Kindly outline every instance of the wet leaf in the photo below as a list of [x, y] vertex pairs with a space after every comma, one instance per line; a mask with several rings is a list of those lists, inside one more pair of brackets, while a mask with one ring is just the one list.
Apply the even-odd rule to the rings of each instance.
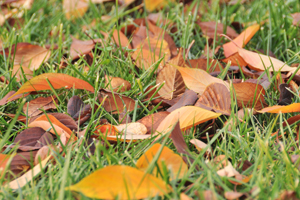
[[207, 110], [212, 110], [218, 113], [221, 113], [226, 115], [230, 115], [231, 113], [231, 97], [230, 92], [226, 86], [222, 84], [218, 83], [213, 83], [209, 85], [208, 85], [203, 93], [195, 104], [195, 106], [197, 106], [203, 108]]
[[[147, 174], [133, 167], [116, 165], [114, 166], [108, 166], [98, 170], [83, 179], [78, 183], [74, 185], [70, 186], [66, 188], [67, 190], [76, 191], [81, 193], [90, 198], [107, 199], [113, 199], [117, 198], [124, 199], [140, 199], [153, 197], [157, 195], [161, 196], [168, 193], [172, 191], [171, 187], [167, 185], [164, 181], [153, 176], [154, 175]], [[99, 183], [99, 179], [101, 180]]]
[[14, 95], [9, 98], [11, 98], [19, 94], [22, 94], [26, 92], [30, 92], [44, 90], [50, 90], [51, 88], [47, 81], [49, 81], [54, 89], [59, 89], [64, 87], [64, 88], [68, 89], [72, 88], [79, 89], [88, 90], [86, 91], [94, 92], [94, 88], [87, 82], [83, 80], [70, 76], [66, 74], [54, 73], [46, 73], [35, 77], [28, 81], [24, 84], [22, 86]]
[[[155, 176], [163, 177], [165, 177], [169, 174], [164, 174], [165, 169], [171, 170], [170, 174], [172, 180], [177, 179], [181, 179], [187, 173], [188, 169], [187, 165], [185, 163], [181, 157], [173, 152], [172, 150], [164, 146], [162, 147], [161, 144], [156, 143], [141, 156], [138, 160], [136, 164], [136, 167], [141, 170], [145, 172], [147, 172], [149, 166], [151, 162], [152, 162], [156, 155], [160, 154], [159, 156], [155, 162], [156, 163], [155, 167], [151, 173]], [[161, 153], [159, 154], [161, 147], [162, 149]]]
[[224, 85], [228, 88], [229, 88], [229, 84], [220, 79], [213, 77], [203, 70], [199, 69], [185, 68], [181, 67], [177, 67], [182, 76], [186, 86], [190, 89], [200, 94], [201, 95], [209, 84], [214, 83], [219, 83]]
[[239, 52], [238, 51], [238, 47], [235, 45], [237, 45], [242, 48], [243, 47], [246, 45], [259, 29], [260, 26], [257, 24], [256, 24], [249, 27], [241, 33], [241, 34], [231, 41], [223, 45], [224, 53], [225, 57], [227, 58], [235, 53]]

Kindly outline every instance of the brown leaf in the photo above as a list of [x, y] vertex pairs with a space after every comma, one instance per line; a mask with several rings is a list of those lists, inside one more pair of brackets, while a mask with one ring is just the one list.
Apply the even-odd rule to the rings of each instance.
[[[132, 49], [132, 47], [129, 41], [126, 36], [125, 36], [123, 32], [116, 30], [114, 30], [112, 34], [112, 36], [111, 36], [108, 34], [104, 32], [101, 32], [101, 35], [102, 33], [107, 41], [110, 38], [112, 38], [114, 42], [115, 42], [117, 46], [126, 47], [130, 49]], [[120, 37], [120, 41], [119, 39]]]
[[25, 97], [29, 95], [29, 93], [27, 94], [21, 94], [15, 95], [16, 92], [15, 91], [11, 91], [7, 93], [6, 96], [3, 97], [0, 101], [0, 106], [4, 105], [9, 102], [16, 100], [22, 97]]
[[160, 112], [159, 112], [149, 115], [148, 115], [137, 121], [145, 125], [147, 129], [147, 133], [145, 134], [150, 134], [155, 133], [155, 132], [157, 128], [161, 122], [169, 113], [170, 112], [164, 111]]
[[192, 90], [186, 90], [182, 96], [181, 96], [179, 101], [171, 107], [166, 111], [171, 112], [175, 110], [184, 106], [190, 105], [194, 105], [194, 104], [198, 98], [197, 93]]
[[38, 147], [40, 148], [46, 145], [52, 144], [53, 142], [53, 136], [41, 128], [37, 127], [32, 127], [34, 128], [29, 128], [23, 131], [19, 134], [17, 136], [14, 141], [15, 144], [20, 144], [18, 145], [25, 146]]
[[[30, 69], [31, 71], [36, 70], [40, 67], [41, 64], [45, 62], [49, 59], [51, 55], [51, 51], [42, 47], [28, 43], [18, 43], [17, 46], [13, 45], [10, 47], [5, 49], [5, 52], [6, 56], [9, 56], [9, 52], [11, 48], [11, 59], [15, 58], [14, 59], [14, 65], [21, 65], [22, 67], [26, 67]], [[15, 50], [16, 47], [16, 51]]]
[[299, 26], [300, 20], [300, 13], [295, 13], [291, 14], [291, 15], [293, 19], [293, 25], [298, 26]]
[[291, 91], [291, 89], [288, 84], [282, 83], [284, 84], [280, 84], [279, 87], [280, 92], [280, 96], [279, 100], [278, 105], [288, 105], [292, 103], [292, 99], [294, 96], [294, 95]]
[[74, 115], [79, 112], [79, 111], [83, 109], [84, 105], [84, 103], [81, 99], [80, 97], [76, 96], [72, 96], [68, 102], [67, 107], [67, 112], [70, 116], [74, 118]]
[[[224, 67], [221, 64], [218, 60], [212, 59], [208, 59], [208, 63], [207, 60], [207, 59], [200, 58], [198, 59], [194, 59], [186, 61], [186, 64], [192, 68], [203, 69], [201, 70], [207, 71], [208, 67], [209, 68], [208, 72], [210, 73], [216, 71], [222, 71]], [[209, 64], [209, 66], [206, 65]], [[210, 69], [209, 67], [210, 65]]]
[[73, 40], [70, 49], [70, 56], [72, 60], [78, 59], [81, 56], [87, 54], [93, 50], [97, 42], [98, 43], [102, 44], [102, 39], [97, 39], [84, 41], [76, 39], [77, 38], [72, 37]]
[[88, 9], [89, 5], [89, 3], [84, 0], [63, 0], [63, 9], [65, 13], [67, 19], [73, 19], [78, 18], [83, 16]]
[[56, 119], [68, 128], [72, 130], [76, 130], [78, 129], [78, 125], [77, 124], [72, 117], [68, 116], [67, 114], [61, 113], [48, 113], [48, 115], [54, 116]]
[[12, 160], [10, 164], [10, 170], [16, 175], [20, 175], [26, 171], [31, 167], [34, 162], [34, 158], [37, 152], [38, 151], [32, 151], [30, 152], [21, 152], [16, 154], [12, 159]]
[[208, 85], [203, 93], [195, 104], [195, 106], [197, 106], [208, 110], [212, 110], [218, 113], [221, 113], [226, 115], [230, 115], [231, 113], [231, 97], [230, 92], [226, 86], [222, 84], [218, 83], [210, 83], [212, 84]]
[[[204, 35], [208, 36], [210, 38], [214, 38], [215, 30], [216, 28], [217, 39], [218, 37], [218, 35], [223, 33], [224, 27], [224, 25], [220, 23], [217, 24], [217, 28], [216, 26], [216, 22], [212, 22], [213, 21], [209, 22], [197, 22], [197, 23], [200, 27]], [[238, 35], [235, 30], [228, 26], [227, 25], [225, 34], [232, 38], [236, 38]]]
[[42, 110], [46, 111], [52, 109], [56, 109], [56, 105], [58, 102], [57, 98], [55, 96], [51, 96], [49, 97], [39, 97], [30, 101], [23, 106], [23, 112], [29, 117], [37, 116], [38, 115], [44, 112]]
[[185, 91], [185, 87], [183, 79], [180, 73], [174, 66], [182, 66], [184, 65], [184, 61], [181, 54], [180, 52], [177, 56], [169, 61], [158, 74], [156, 79], [156, 83], [159, 84], [164, 84], [160, 90], [158, 92], [163, 98], [168, 99], [172, 99], [183, 93]]
[[259, 110], [265, 106], [266, 105], [267, 105], [264, 99], [265, 91], [263, 87], [261, 85], [252, 83], [244, 82], [240, 83], [234, 83], [233, 86], [235, 93], [238, 107], [242, 108], [243, 106], [250, 107], [250, 108], [253, 107], [257, 110]]
[[231, 66], [238, 66], [243, 67], [247, 66], [247, 64], [244, 60], [239, 54], [240, 53], [235, 53], [233, 54], [227, 58], [226, 58], [222, 60], [224, 63], [228, 63], [231, 62]]
[[112, 112], [113, 114], [122, 113], [125, 108], [126, 105], [126, 110], [129, 112], [133, 111], [135, 106], [135, 101], [132, 99], [128, 97], [121, 95], [117, 93], [112, 93], [111, 91], [103, 89], [100, 89], [100, 90], [98, 94], [98, 99], [100, 103], [104, 102], [103, 103], [102, 105], [107, 112]]
[[113, 77], [105, 75], [105, 86], [106, 84], [108, 89], [112, 89], [115, 92], [123, 92], [127, 91], [131, 89], [131, 84], [127, 81], [121, 78], [117, 77]]
[[[24, 79], [23, 74], [23, 72], [22, 71], [23, 69], [24, 72], [24, 74], [27, 80], [31, 80], [29, 79], [33, 78], [33, 71], [32, 71], [27, 67], [18, 65], [14, 65], [13, 67], [12, 76], [15, 76], [17, 81], [19, 82]], [[21, 71], [21, 68], [22, 68], [22, 69]]]

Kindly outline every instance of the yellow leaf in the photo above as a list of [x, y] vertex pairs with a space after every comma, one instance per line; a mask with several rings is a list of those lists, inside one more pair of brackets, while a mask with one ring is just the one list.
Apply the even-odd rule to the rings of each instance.
[[140, 199], [153, 197], [157, 195], [161, 196], [168, 193], [172, 191], [171, 187], [161, 180], [153, 176], [154, 175], [147, 174], [135, 168], [128, 166], [114, 165], [116, 166], [108, 166], [96, 171], [83, 179], [78, 183], [74, 185], [68, 187], [65, 189], [79, 192], [90, 198], [105, 199]]
[[229, 84], [218, 78], [216, 78], [212, 76], [205, 71], [200, 69], [189, 68], [185, 67], [175, 67], [178, 69], [182, 76], [186, 86], [190, 89], [200, 94], [200, 95], [205, 91], [206, 87], [212, 83], [219, 83], [224, 85], [228, 88], [229, 88]]
[[[181, 157], [177, 154], [176, 154], [170, 149], [164, 146], [161, 152], [161, 153], [156, 162], [157, 165], [155, 167], [152, 172], [153, 175], [160, 175], [159, 170], [162, 174], [164, 171], [164, 167], [165, 167], [169, 170], [171, 170], [171, 179], [177, 179], [181, 178], [185, 175], [188, 170], [188, 168], [186, 164]], [[143, 171], [147, 172], [146, 171], [156, 155], [157, 154], [158, 154], [162, 144], [156, 143], [141, 156], [137, 162], [136, 167]], [[163, 176], [167, 175], [168, 174], [163, 174]]]
[[162, 121], [157, 129], [156, 135], [160, 133], [164, 134], [170, 131], [177, 122], [179, 120], [181, 130], [185, 130], [190, 128], [199, 124], [218, 117], [222, 114], [220, 113], [216, 113], [194, 106], [185, 106], [171, 112], [166, 118]]

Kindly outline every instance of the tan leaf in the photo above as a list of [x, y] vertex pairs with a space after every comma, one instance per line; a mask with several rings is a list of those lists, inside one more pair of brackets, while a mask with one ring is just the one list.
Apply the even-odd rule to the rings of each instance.
[[123, 133], [124, 135], [128, 134], [137, 135], [145, 135], [147, 133], [147, 129], [145, 125], [141, 123], [137, 122], [131, 122], [133, 123], [122, 124], [114, 127], [117, 129], [119, 133]]
[[[29, 117], [36, 116], [42, 113], [43, 113], [43, 111], [39, 109], [42, 109], [46, 111], [52, 109], [56, 109], [56, 105], [55, 104], [59, 103], [58, 102], [57, 98], [52, 96], [48, 97], [39, 97], [25, 104], [24, 104], [23, 108], [23, 112]], [[57, 103], [54, 103], [55, 102]]]
[[[188, 169], [187, 165], [185, 163], [181, 157], [173, 152], [172, 150], [158, 143], [156, 143], [141, 156], [138, 160], [136, 164], [136, 167], [141, 170], [145, 172], [147, 172], [148, 168], [150, 164], [157, 155], [159, 154], [159, 156], [155, 162], [156, 163], [155, 167], [152, 172], [153, 175], [157, 175], [161, 176], [161, 174], [157, 172], [159, 172], [159, 170], [162, 174], [162, 178], [168, 175], [164, 173], [164, 168], [165, 168], [171, 171], [171, 180], [177, 179], [181, 179], [187, 173]], [[161, 147], [162, 151], [160, 152]]]
[[186, 86], [190, 89], [200, 94], [201, 95], [209, 84], [214, 83], [219, 83], [224, 85], [228, 88], [229, 88], [229, 84], [220, 79], [213, 77], [203, 70], [199, 69], [185, 68], [181, 67], [177, 67], [182, 76]]
[[[155, 177], [153, 175], [147, 174], [133, 167], [116, 165], [114, 166], [108, 166], [98, 170], [83, 179], [78, 183], [74, 185], [70, 186], [66, 188], [67, 190], [76, 191], [81, 193], [88, 197], [92, 198], [103, 199], [113, 199], [117, 198], [122, 199], [140, 199], [149, 198], [153, 197], [157, 195], [161, 196], [168, 193], [172, 191], [171, 187], [162, 180]], [[101, 180], [99, 183], [99, 179]]]
[[[216, 22], [212, 22], [213, 21], [209, 22], [199, 22], [197, 23], [200, 27], [204, 35], [208, 36], [210, 38], [214, 38], [215, 33], [215, 29], [217, 34], [217, 39], [219, 34], [222, 34], [224, 29], [224, 25], [220, 23], [216, 24]], [[227, 35], [232, 38], [234, 38], [238, 36], [238, 35], [235, 30], [228, 26], [226, 28], [226, 35]]]
[[111, 88], [114, 92], [120, 91], [118, 92], [123, 92], [127, 91], [131, 89], [131, 84], [127, 81], [121, 78], [117, 77], [113, 77], [105, 75], [105, 83], [107, 86], [107, 88]]
[[[207, 144], [205, 143], [200, 140], [196, 139], [191, 139], [190, 142], [191, 143], [195, 146], [198, 151], [200, 152], [207, 147]], [[206, 151], [210, 153], [212, 152], [210, 148], [209, 147]]]
[[[29, 80], [33, 78], [33, 71], [32, 71], [28, 68], [24, 66], [21, 67], [20, 65], [15, 65], [14, 64], [12, 73], [13, 77], [15, 75], [17, 81], [20, 82], [23, 78], [24, 80], [23, 76], [23, 72], [22, 71], [23, 69], [24, 73], [24, 74], [27, 80]], [[20, 69], [22, 68], [22, 70]]]
[[73, 41], [72, 42], [70, 49], [70, 56], [72, 60], [77, 59], [81, 56], [87, 54], [92, 50], [93, 50], [97, 42], [101, 44], [103, 42], [102, 39], [87, 40], [85, 41], [79, 40], [73, 37], [71, 37]]

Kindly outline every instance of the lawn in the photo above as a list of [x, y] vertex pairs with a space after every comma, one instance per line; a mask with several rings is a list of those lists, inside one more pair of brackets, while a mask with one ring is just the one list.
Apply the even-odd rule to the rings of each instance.
[[299, 0], [280, 1], [256, 0], [234, 1], [197, 1], [136, 0], [130, 1], [39, 0], [31, 1], [20, 0], [12, 1], [7, 0], [0, 3], [0, 126], [0, 199], [145, 199], [300, 199], [300, 158], [299, 140], [300, 100], [299, 95], [300, 73], [300, 17], [294, 13], [300, 12]]

